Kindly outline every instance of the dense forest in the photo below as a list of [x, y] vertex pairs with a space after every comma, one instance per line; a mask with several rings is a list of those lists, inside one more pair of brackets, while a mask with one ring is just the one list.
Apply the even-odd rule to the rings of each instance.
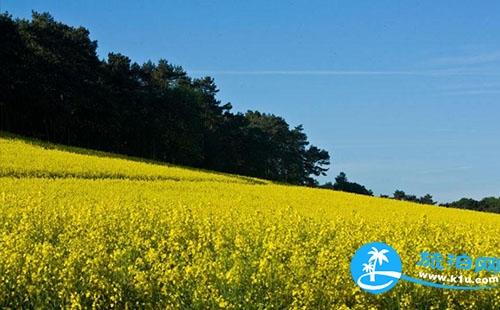
[[48, 141], [107, 151], [179, 164], [297, 184], [315, 185], [314, 177], [325, 173], [330, 159], [328, 152], [310, 144], [301, 126], [291, 127], [282, 117], [254, 111], [231, 113], [231, 103], [222, 104], [216, 97], [218, 90], [212, 77], [192, 78], [180, 67], [163, 60], [138, 64], [121, 54], [111, 52], [105, 60], [100, 60], [96, 52], [97, 42], [90, 39], [88, 30], [82, 27], [75, 28], [56, 21], [47, 13], [33, 13], [31, 20], [15, 19], [6, 14], [0, 15], [0, 41], [2, 45], [0, 52], [0, 130], [7, 131]]
[[[232, 106], [217, 99], [218, 89], [212, 77], [192, 78], [179, 66], [174, 65], [163, 59], [156, 62], [136, 63], [126, 56], [118, 53], [109, 53], [106, 59], [98, 59], [97, 42], [90, 39], [89, 31], [82, 27], [72, 27], [54, 20], [49, 14], [34, 12], [31, 20], [13, 18], [6, 13], [0, 15], [0, 130], [53, 142], [140, 157], [166, 162], [256, 177], [299, 185], [320, 186], [314, 177], [324, 175], [330, 164], [330, 156], [327, 151], [310, 144], [302, 126], [292, 127], [281, 117], [256, 111], [241, 113], [232, 112]], [[442, 206], [500, 213], [500, 198], [489, 197], [479, 201], [465, 198]], [[372, 196], [373, 192], [362, 185], [348, 180], [343, 172], [336, 177], [334, 184], [328, 182], [320, 187]], [[437, 204], [429, 194], [419, 197], [397, 190], [390, 198], [432, 205]]]

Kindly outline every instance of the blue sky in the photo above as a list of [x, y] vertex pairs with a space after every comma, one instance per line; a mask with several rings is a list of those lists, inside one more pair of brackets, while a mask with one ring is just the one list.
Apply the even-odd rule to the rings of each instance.
[[139, 63], [164, 58], [183, 67], [193, 76], [212, 75], [221, 90], [219, 98], [232, 103], [236, 111], [255, 109], [284, 116], [292, 125], [303, 124], [311, 142], [330, 151], [333, 164], [327, 176], [322, 181], [332, 180], [341, 171], [345, 171], [350, 179], [361, 183], [378, 193], [391, 194], [396, 188], [418, 195], [430, 193], [440, 201], [450, 201], [465, 196], [476, 198], [500, 194], [500, 35], [500, 1], [419, 1], [412, 4], [404, 1], [251, 1], [56, 1], [0, 0], [0, 10], [9, 12], [16, 17], [29, 17], [32, 10], [50, 12], [56, 19], [75, 26], [84, 25], [99, 44], [98, 53], [103, 58], [111, 51], [123, 53]]

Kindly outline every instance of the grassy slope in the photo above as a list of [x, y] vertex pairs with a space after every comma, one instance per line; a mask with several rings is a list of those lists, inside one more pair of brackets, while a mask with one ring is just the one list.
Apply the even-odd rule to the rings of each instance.
[[[280, 185], [256, 179], [145, 162], [107, 154], [32, 142], [4, 134], [0, 139], [0, 244], [3, 251], [0, 255], [1, 270], [10, 283], [2, 282], [2, 291], [16, 291], [16, 299], [0, 293], [0, 304], [22, 303], [23, 296], [30, 296], [28, 304], [35, 305], [39, 294], [50, 296], [58, 302], [68, 303], [75, 291], [81, 304], [110, 303], [115, 287], [121, 295], [122, 302], [144, 298], [145, 303], [200, 306], [196, 301], [218, 307], [222, 305], [255, 305], [259, 303], [272, 303], [278, 306], [303, 305], [312, 307], [369, 304], [381, 307], [409, 307], [437, 305], [443, 306], [480, 304], [485, 308], [498, 306], [500, 298], [492, 292], [445, 292], [404, 283], [382, 297], [367, 295], [353, 285], [348, 271], [349, 259], [357, 247], [369, 241], [386, 241], [399, 251], [407, 274], [415, 277], [419, 251], [429, 250], [459, 254], [499, 256], [500, 215], [449, 209], [317, 189]], [[139, 258], [143, 261], [153, 248], [161, 257], [142, 271], [148, 280], [141, 279], [133, 272], [117, 271], [94, 262], [78, 282], [70, 276], [71, 272], [88, 263], [87, 257], [99, 257], [99, 262], [135, 269]], [[155, 264], [173, 266], [178, 274], [167, 274], [178, 281], [167, 292], [178, 291], [175, 296], [150, 292], [150, 287], [163, 287], [167, 271], [154, 269]], [[59, 256], [31, 258], [34, 265], [21, 258], [27, 253], [37, 253], [39, 245], [46, 245]], [[126, 258], [113, 258], [118, 243], [120, 249], [128, 253]], [[196, 244], [196, 250], [188, 257], [168, 256], [185, 252]], [[35, 267], [45, 265], [53, 280], [43, 280], [45, 274]], [[159, 244], [150, 240], [164, 240], [170, 250], [162, 249]], [[241, 246], [247, 250], [245, 255], [235, 257]], [[94, 277], [103, 280], [99, 286], [91, 281]], [[27, 277], [17, 280], [15, 275], [24, 272]], [[30, 291], [28, 287], [40, 287], [38, 293]], [[100, 294], [86, 296], [85, 290]], [[268, 293], [271, 287], [280, 292]]]

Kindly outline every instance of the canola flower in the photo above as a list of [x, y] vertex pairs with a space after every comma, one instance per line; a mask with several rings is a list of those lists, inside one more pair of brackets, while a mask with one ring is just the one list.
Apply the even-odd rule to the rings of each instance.
[[500, 309], [500, 295], [498, 290], [468, 291], [440, 290], [400, 281], [394, 289], [382, 295], [372, 295], [362, 291], [351, 281], [349, 262], [356, 249], [368, 241], [383, 241], [395, 248], [401, 257], [406, 274], [417, 275], [418, 253], [425, 250], [476, 255], [499, 256], [500, 215], [443, 208], [317, 189], [280, 185], [254, 179], [144, 162], [69, 148], [49, 147], [11, 137], [0, 137], [0, 306], [15, 308], [109, 308], [230, 309], [249, 308], [338, 309], [397, 308]]

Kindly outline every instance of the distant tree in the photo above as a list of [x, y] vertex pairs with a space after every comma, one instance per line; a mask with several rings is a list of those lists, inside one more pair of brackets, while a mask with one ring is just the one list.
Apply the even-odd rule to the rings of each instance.
[[405, 192], [401, 190], [396, 190], [393, 194], [393, 198], [399, 200], [406, 200], [406, 198], [407, 196]]
[[500, 213], [500, 197], [496, 198], [497, 197], [486, 197], [479, 201], [469, 198], [463, 198], [457, 201], [450, 203], [444, 204], [441, 206], [456, 208], [487, 212]]
[[423, 204], [427, 204], [432, 205], [436, 204], [436, 203], [433, 199], [432, 195], [428, 194], [424, 195], [425, 196], [420, 197], [419, 202]]
[[419, 202], [419, 200], [416, 195], [406, 195], [405, 199], [404, 200], [412, 202]]
[[487, 197], [482, 199], [479, 203], [479, 211], [492, 212], [496, 213], [500, 213], [500, 196], [499, 198], [491, 197]]
[[409, 195], [404, 192], [404, 191], [400, 190], [396, 190], [393, 194], [393, 199], [419, 203], [432, 205], [437, 203], [433, 201], [432, 195], [428, 194], [419, 198], [415, 195]]
[[479, 210], [479, 202], [473, 199], [467, 198], [463, 198], [459, 200], [454, 202], [443, 204], [442, 206], [455, 208], [466, 209]]
[[346, 174], [344, 172], [340, 172], [338, 176], [335, 179], [335, 184], [334, 186], [340, 187], [344, 185], [349, 183]]
[[373, 192], [372, 191], [367, 189], [363, 186], [357, 183], [353, 182], [349, 182], [345, 173], [344, 172], [340, 172], [338, 176], [335, 179], [335, 184], [334, 182], [333, 186], [331, 182], [326, 183], [320, 187], [331, 189], [347, 192], [360, 194], [363, 195], [373, 196]]

